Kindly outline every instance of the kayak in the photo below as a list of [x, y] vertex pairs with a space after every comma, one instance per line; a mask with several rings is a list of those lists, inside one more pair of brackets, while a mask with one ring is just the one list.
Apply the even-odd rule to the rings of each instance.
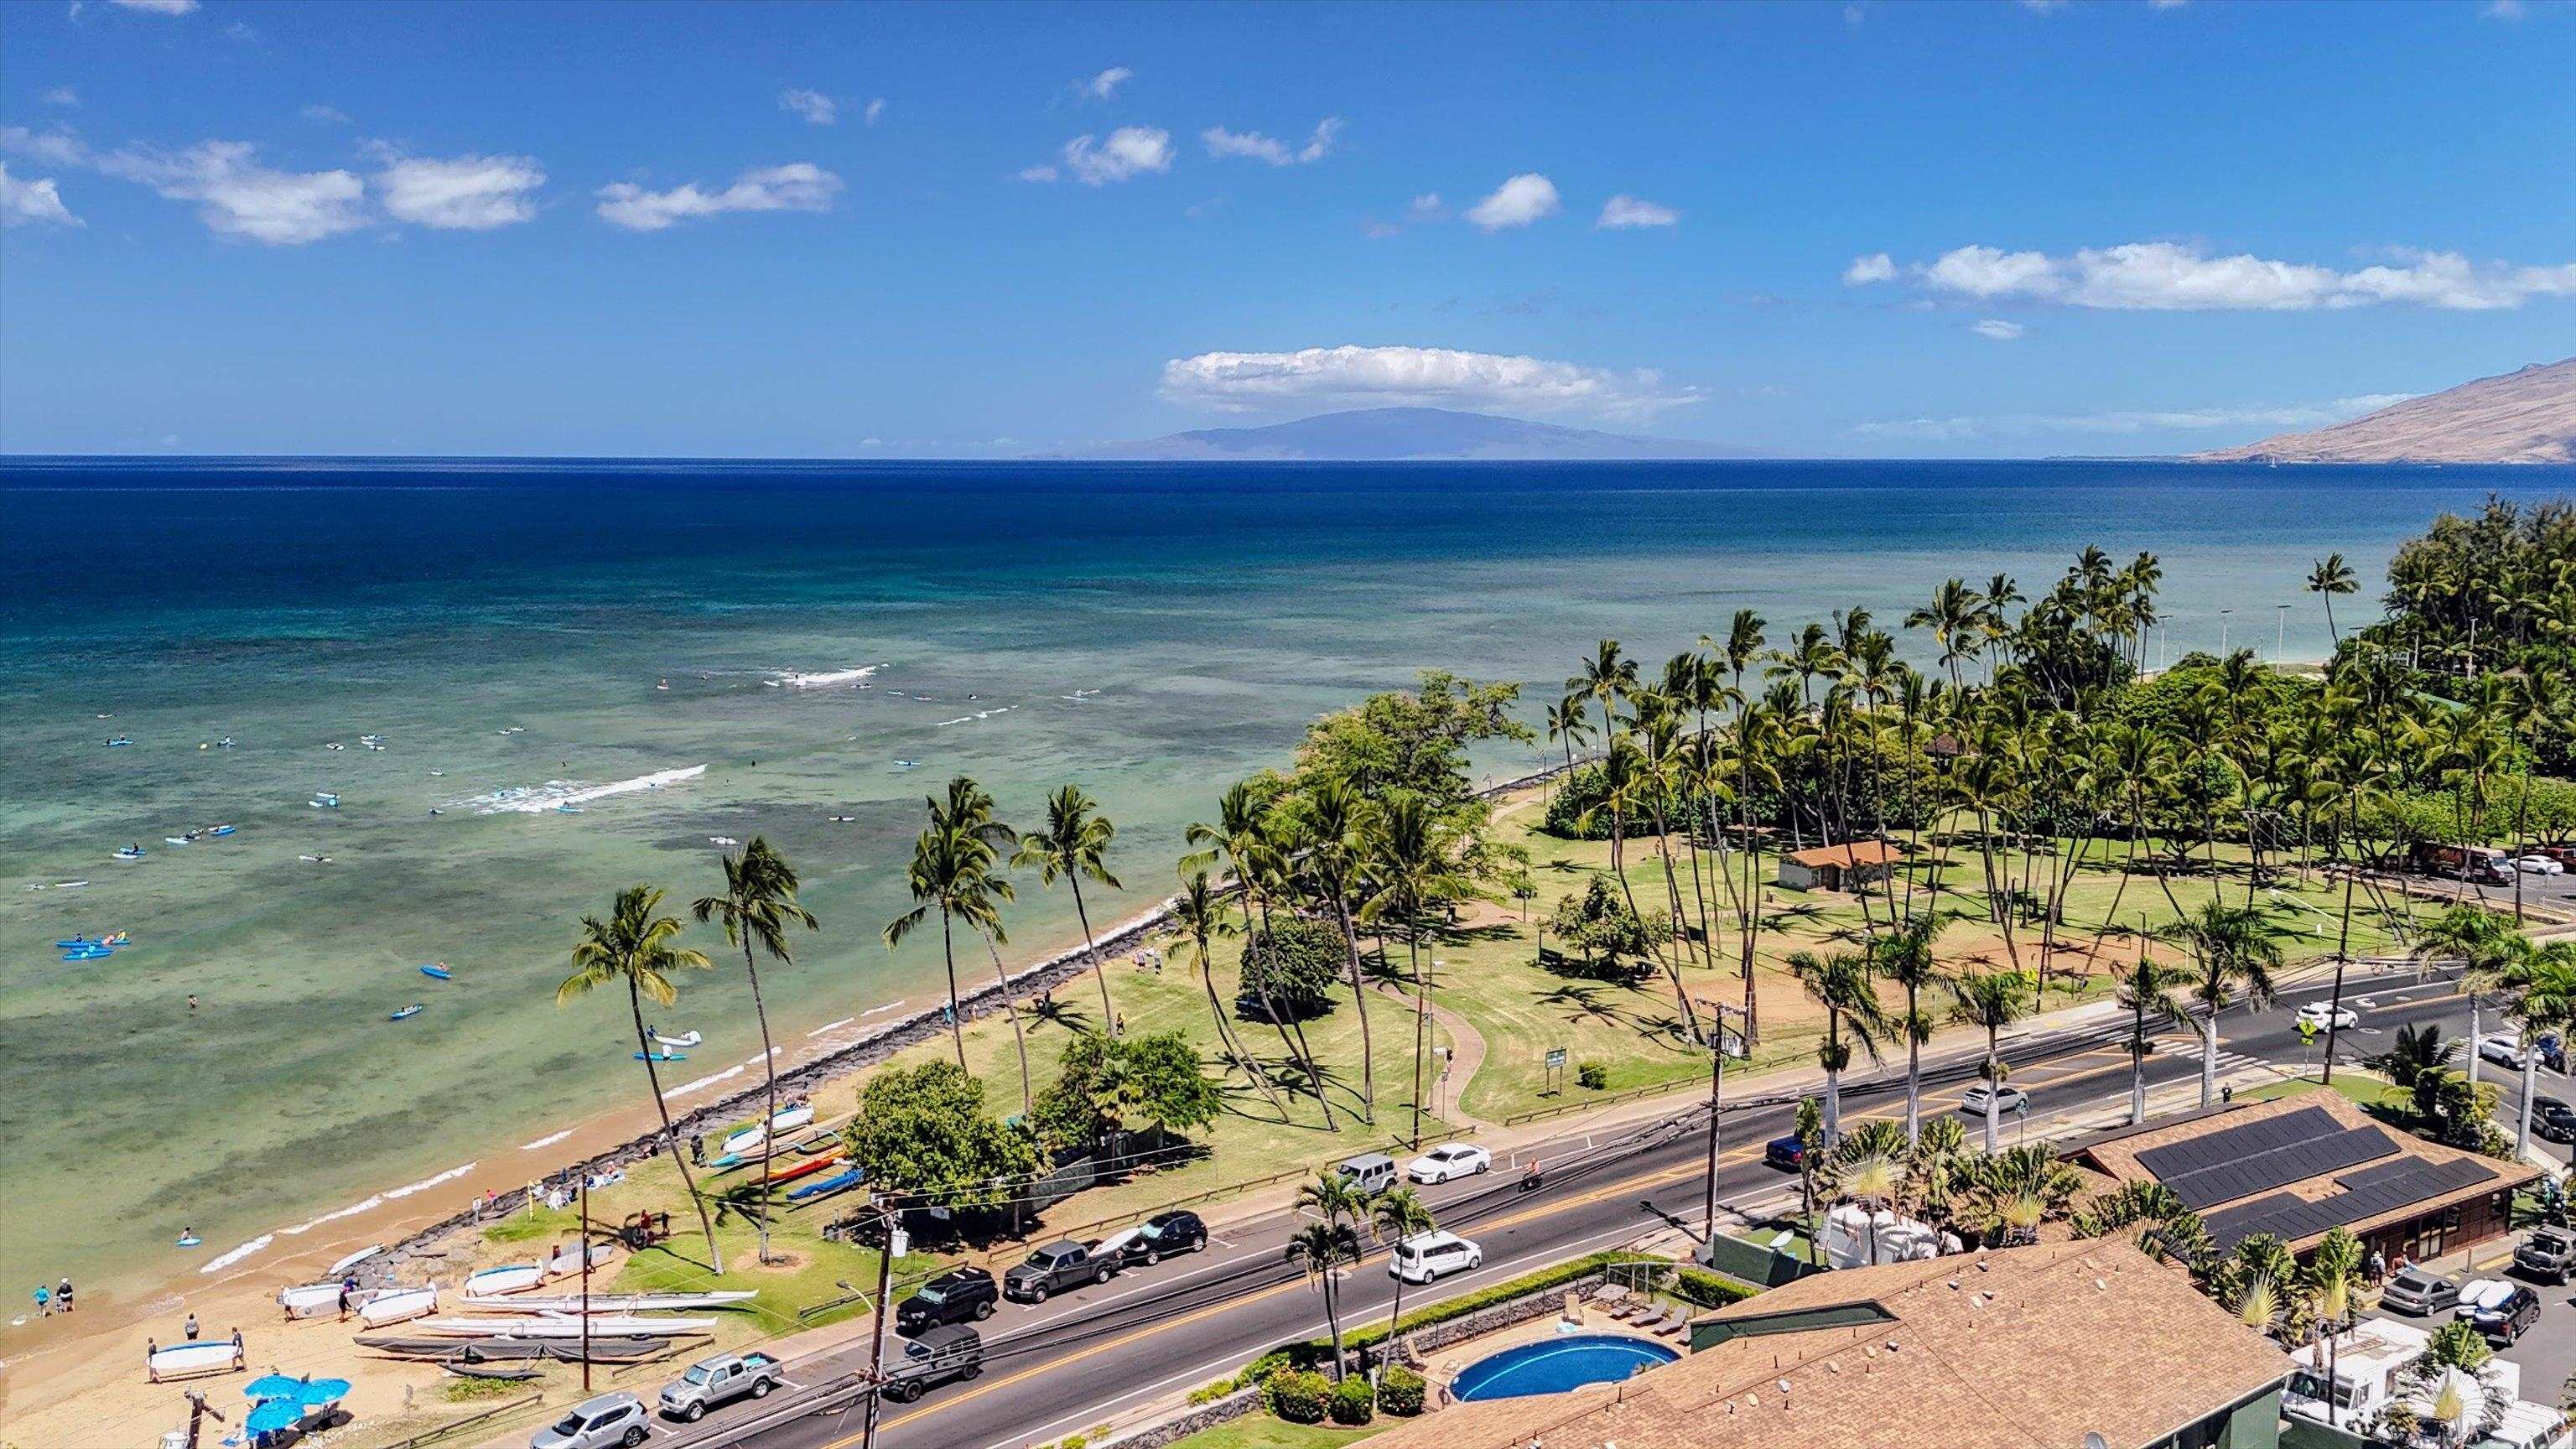
[[424, 1005], [415, 1003], [393, 1012], [389, 1015], [388, 1020], [393, 1021], [405, 1020], [418, 1014], [424, 1010]]
[[769, 1176], [771, 1183], [791, 1182], [811, 1176], [825, 1168], [839, 1162], [841, 1153], [826, 1153], [783, 1168], [773, 1168]]
[[449, 968], [442, 965], [423, 965], [418, 968], [421, 974], [442, 981], [452, 980], [452, 974]]
[[650, 1054], [639, 1052], [631, 1053], [633, 1060], [661, 1063], [684, 1062], [689, 1059], [685, 1053], [663, 1051]]
[[802, 1203], [837, 1193], [856, 1186], [865, 1178], [865, 1171], [859, 1168], [849, 1168], [839, 1173], [800, 1186], [786, 1194], [790, 1203]]
[[435, 1311], [438, 1305], [436, 1289], [432, 1285], [408, 1288], [391, 1288], [378, 1293], [359, 1306], [359, 1318], [366, 1327], [377, 1327], [400, 1322]]

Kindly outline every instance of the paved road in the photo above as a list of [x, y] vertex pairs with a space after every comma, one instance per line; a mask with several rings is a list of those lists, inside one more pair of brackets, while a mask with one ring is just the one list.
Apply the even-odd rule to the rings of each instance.
[[[941, 1387], [916, 1404], [886, 1406], [878, 1438], [889, 1449], [975, 1449], [1045, 1442], [1085, 1431], [1148, 1402], [1223, 1376], [1269, 1347], [1325, 1332], [1322, 1297], [1282, 1256], [1281, 1244], [1296, 1220], [1284, 1211], [1224, 1228], [1208, 1252], [1036, 1306], [1009, 1305], [983, 1326], [990, 1366], [980, 1380]], [[1443, 1225], [1480, 1243], [1484, 1267], [1406, 1294], [1411, 1305], [1466, 1292], [1584, 1252], [1617, 1245], [1675, 1221], [1697, 1225], [1703, 1193], [1704, 1114], [1695, 1113], [1587, 1145], [1579, 1136], [1536, 1149], [1548, 1166], [1544, 1188], [1524, 1194], [1509, 1170], [1423, 1192]], [[2036, 1120], [2116, 1106], [2129, 1090], [2129, 1063], [2117, 1043], [2126, 1023], [2111, 1020], [2087, 1029], [2006, 1042], [2015, 1084], [2031, 1092]], [[663, 1429], [656, 1438], [689, 1449], [843, 1449], [856, 1442], [862, 1411], [797, 1413], [804, 1396], [771, 1405], [735, 1404], [691, 1430]], [[1795, 1182], [1758, 1161], [1762, 1143], [1788, 1130], [1788, 1106], [1729, 1106], [1719, 1196], [1738, 1208], [1774, 1200]], [[2296, 1070], [2303, 1050], [2290, 1012], [2327, 992], [2318, 985], [2289, 993], [2281, 1009], [2230, 1013], [2221, 1021], [2223, 1071], [2261, 1060]], [[2440, 1012], [2445, 982], [2417, 983], [2412, 972], [2353, 972], [2346, 997], [2368, 997], [2376, 1010]], [[1345, 1279], [1340, 1296], [1345, 1327], [1385, 1317], [1393, 1286], [1375, 1252]], [[1927, 1110], [1952, 1110], [1974, 1069], [1974, 1054], [1952, 1054], [1927, 1067]], [[2151, 1089], [2195, 1080], [2201, 1059], [2180, 1031], [2147, 1064]], [[1847, 1116], [1902, 1113], [1902, 1075], [1846, 1087]], [[864, 1343], [796, 1365], [798, 1382], [816, 1391], [864, 1368]], [[2382, 1049], [2383, 1021], [2374, 1011], [2340, 1055], [2357, 1058]], [[850, 1403], [846, 1390], [825, 1403]]]

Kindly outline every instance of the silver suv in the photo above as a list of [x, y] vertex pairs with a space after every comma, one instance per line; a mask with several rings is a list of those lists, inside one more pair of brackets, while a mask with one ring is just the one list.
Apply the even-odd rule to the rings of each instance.
[[642, 1400], [632, 1392], [618, 1391], [596, 1397], [574, 1406], [563, 1419], [532, 1434], [529, 1449], [629, 1449], [644, 1442], [649, 1434], [647, 1408]]

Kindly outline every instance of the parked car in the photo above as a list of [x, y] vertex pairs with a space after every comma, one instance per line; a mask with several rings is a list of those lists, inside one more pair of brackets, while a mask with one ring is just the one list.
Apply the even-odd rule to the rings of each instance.
[[1133, 1230], [1133, 1236], [1120, 1248], [1123, 1263], [1152, 1266], [1165, 1257], [1201, 1251], [1208, 1247], [1209, 1235], [1204, 1222], [1196, 1213], [1186, 1210], [1172, 1210], [1152, 1216]]
[[983, 1372], [983, 1346], [977, 1330], [963, 1325], [943, 1325], [929, 1329], [906, 1344], [901, 1359], [887, 1366], [883, 1394], [895, 1402], [913, 1402], [930, 1389], [953, 1380], [973, 1380]]
[[1969, 1087], [1963, 1095], [1960, 1111], [1983, 1117], [1987, 1109], [1987, 1098], [1990, 1091], [1994, 1092], [1997, 1112], [2007, 1114], [2026, 1111], [2031, 1103], [2028, 1094], [2021, 1089], [2007, 1085], [1996, 1088], [1984, 1083], [1979, 1083]]
[[1805, 1143], [1793, 1133], [1770, 1140], [1765, 1146], [1764, 1159], [1767, 1165], [1794, 1171], [1800, 1169], [1805, 1153]]
[[660, 1389], [658, 1408], [663, 1415], [692, 1423], [702, 1418], [710, 1408], [745, 1395], [759, 1399], [784, 1383], [782, 1364], [768, 1354], [748, 1351], [717, 1354], [692, 1364], [681, 1377]]
[[912, 1337], [931, 1327], [989, 1318], [995, 1310], [999, 1290], [989, 1270], [972, 1266], [956, 1268], [933, 1277], [897, 1306], [895, 1332]]
[[2454, 1312], [2456, 1318], [2464, 1321], [2473, 1320], [2477, 1312], [2492, 1303], [2500, 1302], [2514, 1286], [2499, 1279], [2477, 1278], [2463, 1285]]
[[616, 1391], [578, 1403], [560, 1420], [534, 1432], [529, 1442], [532, 1449], [631, 1449], [649, 1436], [648, 1413], [644, 1402], [632, 1392]]
[[1009, 1269], [1004, 1277], [1001, 1290], [1005, 1296], [1032, 1303], [1043, 1302], [1050, 1293], [1108, 1282], [1118, 1272], [1119, 1263], [1114, 1255], [1093, 1256], [1094, 1244], [1067, 1241], [1041, 1246], [1022, 1263]]
[[2537, 1293], [2529, 1287], [2521, 1285], [2501, 1285], [2505, 1291], [2488, 1296], [2469, 1316], [2470, 1323], [2492, 1342], [2501, 1345], [2511, 1345], [2540, 1320], [2543, 1305]]
[[2519, 1275], [2552, 1285], [2565, 1285], [2576, 1276], [2576, 1230], [2551, 1225], [2537, 1227], [2528, 1238], [2515, 1249], [2512, 1269]]
[[1405, 1175], [1416, 1183], [1431, 1184], [1486, 1172], [1491, 1167], [1491, 1152], [1487, 1149], [1462, 1143], [1451, 1143], [1434, 1148], [1406, 1165]]
[[2479, 1039], [2477, 1049], [2479, 1058], [2518, 1070], [2525, 1064], [2525, 1056], [2519, 1033], [2509, 1030], [2484, 1035]]
[[2576, 1143], [2576, 1109], [2560, 1099], [2536, 1096], [2533, 1100], [2533, 1133], [2543, 1139], [2563, 1143]]
[[1340, 1162], [1333, 1171], [1350, 1186], [1363, 1193], [1376, 1193], [1394, 1184], [1398, 1168], [1392, 1158], [1382, 1153], [1369, 1153]]
[[1399, 1241], [1390, 1257], [1389, 1272], [1391, 1276], [1419, 1285], [1429, 1284], [1451, 1273], [1471, 1270], [1481, 1266], [1482, 1254], [1479, 1244], [1444, 1230], [1437, 1230]]
[[2455, 1309], [2461, 1301], [2461, 1286], [2423, 1268], [2410, 1266], [2395, 1273], [2388, 1280], [2381, 1299], [2382, 1306], [2392, 1311], [2421, 1316], [2443, 1313]]
[[2566, 873], [2566, 867], [2562, 862], [2548, 855], [2535, 853], [2514, 857], [2511, 862], [2516, 871], [2525, 874], [2548, 876], [2562, 875]]
[[2359, 1022], [2358, 1014], [2349, 1007], [2338, 1007], [2329, 1002], [2312, 1002], [2298, 1009], [2297, 1020], [2311, 1024], [2320, 1031], [2328, 1030], [2345, 1031], [2357, 1029]]
[[2463, 873], [2462, 879], [2473, 884], [2504, 886], [2513, 884], [2518, 874], [2510, 861], [2498, 859], [2474, 864]]

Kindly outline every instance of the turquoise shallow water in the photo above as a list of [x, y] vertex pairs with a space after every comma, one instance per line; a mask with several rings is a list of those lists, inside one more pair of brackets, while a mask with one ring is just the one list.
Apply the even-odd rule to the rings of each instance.
[[[2281, 602], [2291, 657], [2323, 652], [2324, 616], [2295, 586], [2314, 556], [2340, 548], [2366, 578], [2439, 508], [2566, 489], [2564, 470], [2213, 469], [2147, 464], [1775, 464], [1295, 466], [11, 462], [0, 473], [0, 690], [10, 743], [0, 760], [0, 1190], [11, 1204], [0, 1285], [57, 1274], [136, 1281], [192, 1267], [167, 1244], [185, 1222], [212, 1252], [527, 1141], [637, 1094], [616, 1010], [552, 1008], [577, 916], [631, 880], [711, 890], [716, 837], [766, 833], [801, 864], [825, 928], [775, 980], [783, 1037], [896, 1000], [935, 1000], [936, 949], [887, 954], [875, 932], [902, 904], [900, 869], [924, 790], [967, 770], [1023, 815], [1058, 781], [1079, 781], [1118, 819], [1126, 897], [1094, 906], [1105, 921], [1162, 892], [1183, 829], [1229, 777], [1281, 758], [1308, 718], [1436, 664], [1487, 677], [1556, 681], [1604, 633], [1655, 660], [1750, 605], [1783, 626], [1859, 601], [1891, 619], [1949, 574], [2047, 580], [2085, 543], [2164, 556], [2172, 651], [2217, 644], [2223, 607], [2237, 641], [2271, 651]], [[706, 1031], [711, 1072], [756, 1051], [747, 1002], [731, 977], [692, 984], [670, 1023]], [[581, 789], [702, 766], [704, 774], [557, 813], [484, 812], [517, 792]], [[1023, 955], [1068, 936], [1070, 903], [1029, 886], [1012, 926]], [[107, 961], [60, 963], [51, 941], [122, 928], [136, 944]], [[865, 689], [780, 682], [873, 666]], [[172, 847], [163, 838], [220, 820], [239, 833]]]

